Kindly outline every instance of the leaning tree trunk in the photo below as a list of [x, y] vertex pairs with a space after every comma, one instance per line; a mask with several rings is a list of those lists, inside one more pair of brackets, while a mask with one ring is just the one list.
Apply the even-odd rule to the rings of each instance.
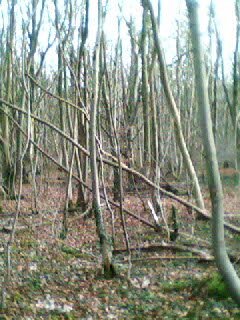
[[154, 43], [156, 48], [157, 55], [159, 64], [161, 81], [164, 91], [166, 99], [168, 105], [174, 121], [175, 133], [177, 142], [180, 150], [187, 170], [189, 175], [193, 182], [195, 196], [197, 204], [201, 209], [204, 209], [204, 202], [196, 172], [189, 154], [184, 137], [181, 124], [180, 114], [178, 109], [172, 92], [170, 86], [168, 77], [167, 68], [160, 40], [158, 34], [158, 29], [152, 5], [150, 0], [142, 0], [143, 7], [146, 7], [150, 12], [151, 21], [153, 30]]
[[202, 134], [206, 157], [206, 164], [207, 168], [209, 189], [212, 203], [213, 218], [212, 219], [212, 235], [213, 247], [217, 265], [221, 274], [227, 285], [232, 298], [240, 305], [240, 280], [227, 254], [224, 236], [224, 219], [223, 192], [220, 177], [212, 127], [212, 123], [208, 95], [207, 84], [204, 66], [204, 57], [201, 44], [197, 9], [199, 3], [195, 0], [186, 0], [189, 15], [194, 61], [196, 88], [200, 114]]
[[98, 174], [97, 157], [96, 134], [96, 120], [98, 99], [99, 83], [99, 72], [100, 38], [102, 29], [102, 25], [101, 21], [102, 15], [101, 0], [98, 0], [98, 26], [96, 43], [94, 56], [93, 75], [93, 84], [94, 88], [93, 93], [93, 101], [91, 102], [90, 119], [90, 158], [92, 181], [92, 194], [93, 200], [92, 209], [95, 216], [96, 222], [97, 232], [99, 237], [102, 256], [102, 260], [104, 270], [104, 274], [106, 278], [112, 278], [115, 274], [114, 267], [112, 263], [112, 256], [111, 247], [108, 239], [101, 209], [100, 199], [99, 184]]

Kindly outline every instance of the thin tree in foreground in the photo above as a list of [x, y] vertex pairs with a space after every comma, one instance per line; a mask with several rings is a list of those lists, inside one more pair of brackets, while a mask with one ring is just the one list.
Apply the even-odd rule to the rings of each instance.
[[93, 200], [92, 209], [95, 216], [97, 231], [99, 237], [103, 263], [104, 274], [106, 278], [110, 278], [114, 276], [115, 272], [114, 267], [112, 263], [112, 255], [111, 246], [108, 238], [102, 213], [100, 201], [99, 182], [98, 175], [97, 156], [96, 133], [96, 128], [97, 108], [99, 91], [99, 70], [100, 48], [100, 39], [102, 31], [102, 9], [101, 0], [98, 0], [98, 26], [94, 57], [93, 84], [94, 82], [93, 96], [93, 100], [91, 101], [90, 120], [90, 162], [91, 166], [92, 186], [92, 194]]
[[206, 163], [208, 178], [208, 182], [212, 205], [212, 239], [215, 258], [219, 270], [229, 289], [230, 294], [235, 301], [240, 305], [240, 280], [227, 254], [224, 236], [224, 217], [223, 194], [218, 165], [216, 150], [212, 128], [212, 123], [208, 95], [207, 84], [205, 70], [204, 56], [202, 50], [197, 9], [198, 9], [198, 0], [186, 0], [189, 16], [191, 35], [194, 61], [196, 88], [200, 115], [202, 135], [206, 158]]

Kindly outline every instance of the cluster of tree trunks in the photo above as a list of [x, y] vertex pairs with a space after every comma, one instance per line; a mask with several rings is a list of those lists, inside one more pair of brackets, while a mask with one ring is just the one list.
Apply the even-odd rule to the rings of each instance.
[[[232, 297], [240, 303], [240, 287], [239, 280], [227, 254], [224, 238], [224, 226], [234, 232], [240, 232], [239, 228], [224, 222], [223, 195], [215, 147], [220, 137], [228, 135], [234, 137], [235, 165], [234, 171], [239, 177], [240, 155], [240, 130], [238, 108], [239, 76], [238, 46], [240, 27], [239, 4], [236, 0], [236, 42], [233, 58], [233, 75], [231, 81], [226, 81], [221, 44], [212, 3], [210, 7], [209, 22], [216, 37], [216, 61], [205, 62], [200, 38], [197, 8], [197, 0], [186, 0], [189, 18], [189, 28], [177, 21], [176, 55], [171, 66], [166, 63], [159, 29], [161, 25], [161, 1], [159, 0], [157, 19], [150, 0], [143, 0], [138, 3], [142, 6], [142, 21], [141, 30], [137, 31], [133, 17], [124, 22], [119, 16], [117, 38], [114, 50], [110, 50], [104, 25], [108, 10], [107, 4], [98, 0], [97, 25], [96, 38], [93, 50], [88, 48], [89, 29], [89, 0], [83, 0], [77, 9], [73, 0], [64, 1], [63, 11], [58, 1], [54, 0], [54, 21], [47, 21], [51, 26], [47, 43], [40, 44], [40, 37], [47, 14], [47, 1], [29, 0], [26, 6], [27, 20], [22, 22], [22, 34], [18, 39], [15, 31], [18, 26], [16, 19], [17, 1], [11, 0], [8, 4], [8, 25], [0, 29], [0, 135], [2, 178], [2, 199], [17, 197], [17, 212], [7, 248], [11, 247], [21, 203], [22, 182], [32, 183], [33, 212], [39, 212], [36, 177], [49, 170], [49, 160], [65, 171], [67, 178], [62, 237], [67, 237], [69, 213], [75, 206], [83, 212], [93, 212], [101, 249], [103, 270], [107, 279], [116, 275], [112, 254], [112, 239], [107, 232], [105, 212], [102, 208], [100, 198], [104, 199], [112, 216], [112, 231], [114, 235], [114, 213], [111, 206], [118, 208], [127, 252], [132, 255], [124, 212], [158, 232], [161, 220], [171, 241], [175, 241], [180, 233], [176, 207], [172, 207], [172, 225], [168, 225], [162, 202], [163, 196], [167, 196], [204, 217], [213, 221], [213, 241], [214, 255], [220, 271], [229, 287]], [[146, 188], [151, 191], [149, 205], [154, 222], [143, 218], [124, 207], [124, 193], [129, 190], [146, 192]], [[205, 166], [205, 160], [213, 211], [212, 215], [206, 211], [198, 175]], [[130, 48], [129, 68], [124, 61], [124, 45], [121, 35], [122, 23], [126, 23]], [[46, 66], [49, 49], [56, 45], [56, 70], [52, 75]], [[169, 170], [176, 180], [185, 180], [187, 188], [183, 188], [164, 178]], [[73, 200], [73, 179], [77, 182], [78, 194], [76, 204]], [[88, 203], [86, 189], [91, 191], [92, 201]], [[185, 196], [193, 197], [196, 204], [186, 200]], [[220, 111], [225, 114], [224, 119], [219, 118]], [[19, 54], [17, 42], [21, 42], [21, 49]], [[201, 118], [199, 123], [196, 104]], [[220, 94], [226, 99], [221, 103]], [[210, 43], [213, 34], [209, 31]], [[201, 129], [202, 141], [198, 136]], [[221, 81], [219, 74], [222, 69]]]

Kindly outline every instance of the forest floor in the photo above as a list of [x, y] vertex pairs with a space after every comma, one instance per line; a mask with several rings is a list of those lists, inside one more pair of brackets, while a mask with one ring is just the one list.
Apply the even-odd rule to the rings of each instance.
[[[175, 249], [170, 247], [164, 248], [167, 242], [167, 232], [156, 232], [133, 218], [126, 216], [127, 227], [131, 247], [136, 249], [131, 252], [131, 265], [127, 252], [119, 252], [113, 256], [118, 274], [114, 279], [104, 280], [101, 271], [101, 258], [94, 220], [93, 218], [83, 219], [80, 212], [69, 216], [69, 231], [66, 240], [60, 240], [62, 217], [66, 188], [66, 183], [53, 177], [48, 179], [48, 184], [39, 184], [38, 205], [40, 209], [38, 214], [32, 214], [31, 185], [24, 185], [20, 216], [11, 254], [11, 277], [6, 279], [6, 255], [3, 249], [9, 237], [7, 231], [12, 222], [16, 205], [15, 201], [5, 200], [3, 206], [3, 212], [0, 217], [0, 271], [2, 288], [6, 288], [5, 305], [0, 314], [0, 319], [146, 319], [240, 319], [240, 308], [232, 301], [218, 276], [214, 261], [207, 259], [211, 254], [211, 227], [209, 221], [195, 221], [194, 217], [182, 206], [175, 204], [178, 209], [179, 229], [182, 233], [172, 245]], [[240, 226], [240, 189], [227, 187], [225, 191], [226, 218], [236, 225]], [[145, 208], [149, 195], [146, 190], [139, 195], [126, 193], [124, 205], [138, 215], [152, 222], [151, 213]], [[125, 244], [118, 211], [115, 209], [115, 249], [125, 249]], [[237, 255], [239, 245], [240, 235], [226, 232], [229, 250]], [[169, 213], [174, 202], [166, 198], [162, 198], [165, 212]], [[181, 246], [199, 250], [203, 253], [187, 251], [176, 250]], [[104, 207], [106, 220], [110, 221], [110, 215]], [[209, 206], [209, 200], [206, 192], [206, 202]], [[239, 270], [239, 263], [234, 265]], [[112, 226], [109, 222], [109, 233]]]

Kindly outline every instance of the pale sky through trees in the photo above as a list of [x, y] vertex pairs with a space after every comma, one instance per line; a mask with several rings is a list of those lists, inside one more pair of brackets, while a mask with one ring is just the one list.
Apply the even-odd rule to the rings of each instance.
[[[176, 21], [178, 20], [188, 22], [186, 11], [185, 0], [161, 0], [161, 15], [160, 30], [162, 42], [168, 62], [170, 63], [175, 54]], [[218, 25], [219, 31], [223, 44], [223, 49], [224, 59], [229, 68], [231, 68], [231, 61], [235, 43], [235, 34], [236, 22], [234, 4], [235, 0], [212, 0], [215, 6], [216, 18]], [[119, 14], [118, 7], [118, 0], [110, 0], [108, 14], [105, 25], [105, 29], [109, 39], [113, 39], [116, 40], [117, 34], [117, 15]], [[141, 11], [140, 0], [123, 0], [119, 3], [122, 3], [123, 13], [124, 17], [129, 20], [131, 15], [135, 20], [138, 31], [141, 26]], [[210, 0], [199, 0], [200, 8], [201, 26], [203, 33], [205, 36], [206, 45], [208, 44], [207, 31], [209, 18], [208, 15]], [[123, 39], [126, 38], [127, 31], [123, 20], [123, 25], [122, 29]], [[152, 0], [157, 16], [157, 0]], [[90, 1], [92, 9], [92, 19], [94, 20], [93, 16], [94, 6], [94, 1]]]
[[[137, 32], [141, 27], [141, 18], [142, 9], [140, 4], [141, 0], [108, 0], [108, 6], [107, 15], [105, 23], [105, 31], [108, 41], [109, 49], [114, 48], [117, 38], [117, 32], [118, 16], [121, 16], [118, 5], [121, 4], [123, 18], [121, 24], [121, 34], [123, 43], [124, 57], [127, 62], [129, 56], [128, 52], [130, 44], [126, 26], [124, 19], [129, 20], [131, 15], [135, 21]], [[160, 30], [162, 43], [168, 63], [170, 64], [175, 55], [176, 20], [187, 22], [185, 0], [161, 0], [161, 23]], [[231, 71], [231, 67], [233, 52], [235, 44], [235, 35], [236, 21], [234, 9], [234, 0], [214, 0], [216, 15], [216, 19], [218, 24], [219, 32], [223, 42], [223, 51], [225, 68], [228, 72]], [[40, 42], [40, 47], [44, 48], [48, 39], [48, 34], [52, 24], [54, 23], [54, 8], [53, 1], [46, 0], [46, 6], [44, 22], [39, 38]], [[93, 45], [95, 40], [97, 20], [97, 0], [90, 0], [90, 10], [89, 33], [88, 44]], [[209, 19], [208, 14], [210, 0], [199, 0], [200, 8], [201, 25], [207, 50], [208, 43], [207, 28]], [[16, 29], [17, 37], [22, 38], [21, 23], [22, 17], [26, 22], [26, 8], [28, 1], [18, 0], [16, 8], [17, 20], [18, 25]], [[56, 65], [56, 45], [49, 52], [46, 60], [49, 68], [55, 69]], [[7, 17], [7, 0], [2, 0], [0, 7], [3, 17]], [[157, 0], [152, 0], [156, 14], [157, 16]], [[76, 17], [75, 26], [77, 31], [80, 23]], [[59, 0], [59, 11], [61, 11], [63, 0]], [[54, 36], [54, 27], [52, 25], [52, 37]], [[1, 28], [4, 22], [0, 22]], [[213, 51], [215, 51], [214, 46], [213, 42]]]

